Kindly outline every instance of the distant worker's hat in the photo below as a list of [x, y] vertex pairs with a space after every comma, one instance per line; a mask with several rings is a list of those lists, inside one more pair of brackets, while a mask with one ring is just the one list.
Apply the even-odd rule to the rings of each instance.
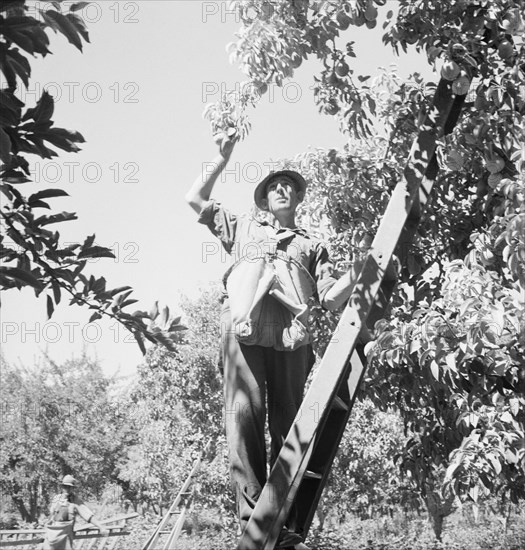
[[297, 186], [299, 192], [305, 193], [307, 184], [303, 176], [296, 171], [288, 170], [282, 170], [280, 171], [272, 172], [265, 177], [257, 186], [254, 192], [254, 200], [256, 205], [263, 210], [267, 209], [262, 205], [262, 200], [266, 198], [266, 187], [268, 183], [279, 176], [285, 176], [291, 179]]
[[78, 481], [71, 475], [65, 475], [62, 481], [62, 485], [75, 487], [78, 486]]

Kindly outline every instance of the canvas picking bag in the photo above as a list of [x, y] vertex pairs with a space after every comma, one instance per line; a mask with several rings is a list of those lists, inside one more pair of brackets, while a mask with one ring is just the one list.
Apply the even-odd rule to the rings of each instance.
[[303, 265], [282, 251], [262, 253], [252, 257], [244, 257], [237, 261], [226, 273], [223, 280], [229, 298], [232, 327], [238, 342], [248, 345], [259, 345], [283, 351], [292, 351], [310, 342], [310, 334], [307, 327], [309, 309], [307, 303], [316, 291], [315, 281]]

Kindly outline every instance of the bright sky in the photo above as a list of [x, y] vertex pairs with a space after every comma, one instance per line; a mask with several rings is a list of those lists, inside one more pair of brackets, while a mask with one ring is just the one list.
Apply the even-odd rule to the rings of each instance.
[[[52, 56], [33, 62], [32, 87], [19, 93], [31, 105], [45, 88], [54, 96], [56, 125], [80, 131], [87, 140], [80, 153], [65, 155], [51, 161], [32, 158], [33, 179], [29, 192], [54, 186], [66, 189], [71, 197], [51, 199], [54, 211], [76, 211], [80, 220], [57, 225], [65, 242], [78, 242], [95, 232], [97, 244], [112, 247], [117, 259], [100, 259], [91, 264], [93, 274], [106, 276], [109, 287], [131, 285], [139, 302], [130, 308], [147, 309], [157, 300], [175, 310], [181, 293], [193, 295], [211, 280], [219, 280], [228, 262], [220, 253], [203, 256], [203, 250], [219, 250], [207, 229], [197, 224], [195, 215], [182, 198], [202, 167], [217, 154], [208, 123], [201, 117], [205, 104], [218, 100], [222, 91], [234, 89], [246, 77], [229, 62], [225, 47], [232, 40], [239, 23], [224, 2], [177, 0], [107, 1], [93, 3], [80, 12], [89, 26], [91, 43], [85, 46], [83, 55], [60, 36], [51, 36]], [[319, 114], [312, 98], [312, 72], [320, 68], [314, 61], [303, 64], [283, 89], [271, 88], [251, 115], [252, 132], [234, 151], [226, 176], [218, 182], [213, 195], [238, 213], [249, 209], [254, 186], [266, 174], [272, 161], [298, 154], [309, 147], [336, 148], [345, 144], [335, 118]], [[46, 351], [56, 362], [80, 354], [83, 349], [100, 360], [106, 373], [131, 374], [143, 358], [133, 338], [113, 321], [88, 324], [90, 311], [61, 304], [50, 321], [46, 318], [45, 299], [35, 299], [32, 290], [3, 292], [1, 314], [2, 348], [5, 359], [30, 365]], [[345, 41], [355, 40], [357, 57], [351, 64], [358, 73], [369, 74], [396, 61], [403, 76], [417, 70], [431, 78], [431, 72], [414, 52], [400, 59], [382, 45], [380, 25], [373, 30], [351, 27], [344, 35]], [[384, 13], [395, 5], [389, 1], [382, 9]]]

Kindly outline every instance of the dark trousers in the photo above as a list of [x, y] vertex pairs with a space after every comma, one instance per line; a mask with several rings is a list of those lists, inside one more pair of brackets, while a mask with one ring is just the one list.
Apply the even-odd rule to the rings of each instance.
[[309, 372], [315, 361], [311, 346], [303, 346], [294, 351], [278, 351], [272, 348], [253, 345], [249, 346], [238, 343], [232, 331], [229, 310], [226, 306], [221, 316], [222, 337], [222, 356], [224, 371], [225, 421], [230, 463], [230, 474], [236, 496], [237, 510], [241, 528], [244, 529], [267, 478], [267, 460], [264, 431], [267, 411], [270, 437], [270, 468], [273, 466], [302, 401], [305, 383]]

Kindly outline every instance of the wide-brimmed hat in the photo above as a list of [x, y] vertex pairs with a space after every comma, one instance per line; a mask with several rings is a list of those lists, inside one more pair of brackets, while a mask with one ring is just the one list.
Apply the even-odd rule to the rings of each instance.
[[78, 481], [71, 475], [65, 475], [61, 483], [62, 485], [76, 487], [78, 486]]
[[279, 171], [271, 172], [256, 186], [254, 193], [254, 199], [255, 203], [259, 208], [265, 210], [266, 208], [262, 205], [262, 200], [266, 198], [266, 186], [270, 181], [279, 176], [286, 176], [296, 183], [299, 192], [305, 193], [307, 185], [306, 181], [300, 173], [292, 170], [281, 170]]

